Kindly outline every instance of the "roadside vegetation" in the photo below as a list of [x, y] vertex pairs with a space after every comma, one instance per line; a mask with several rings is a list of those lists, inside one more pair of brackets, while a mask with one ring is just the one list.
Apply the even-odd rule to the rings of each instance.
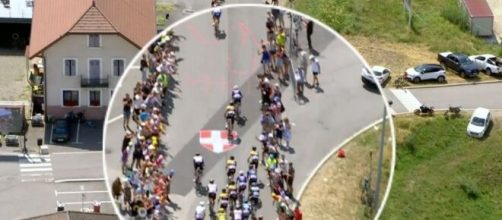
[[466, 131], [469, 115], [465, 114], [461, 117], [447, 120], [440, 115], [432, 118], [424, 117], [399, 117], [395, 119], [397, 138], [397, 164], [391, 193], [381, 219], [502, 219], [502, 192], [499, 187], [502, 180], [502, 149], [500, 145], [502, 141], [502, 112], [495, 112], [492, 121], [492, 127], [488, 137], [480, 140], [468, 137]]
[[165, 17], [167, 13], [170, 13], [173, 9], [173, 5], [170, 3], [157, 3], [156, 6], [156, 19], [157, 27], [162, 29], [166, 27], [166, 21]]
[[[369, 0], [318, 0], [314, 1], [304, 0], [296, 0], [295, 8], [320, 20], [342, 34], [358, 49], [371, 65], [387, 65], [393, 72], [393, 76], [401, 75], [407, 68], [423, 63], [429, 62], [436, 63], [437, 53], [447, 51], [464, 53], [469, 55], [490, 53], [502, 57], [502, 46], [487, 43], [482, 39], [476, 38], [469, 32], [468, 19], [458, 0], [428, 0], [412, 1], [414, 14], [411, 27], [408, 26], [408, 16], [404, 9], [402, 0], [373, 1]], [[449, 83], [465, 82], [466, 80], [459, 77], [455, 74], [448, 70], [447, 79]], [[487, 76], [482, 72], [477, 79], [466, 81], [482, 81], [491, 80], [502, 77]], [[352, 39], [357, 39], [359, 43], [353, 43]], [[375, 50], [367, 50], [372, 46]], [[406, 50], [400, 50], [402, 45]], [[390, 56], [385, 52], [391, 52]], [[390, 48], [386, 48], [393, 44]]]

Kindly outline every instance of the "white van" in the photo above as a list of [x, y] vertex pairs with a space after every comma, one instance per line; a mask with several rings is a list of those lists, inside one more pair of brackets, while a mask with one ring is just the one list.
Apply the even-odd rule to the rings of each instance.
[[481, 138], [484, 136], [487, 129], [490, 124], [491, 119], [491, 115], [489, 109], [479, 107], [475, 109], [470, 119], [469, 123], [467, 127], [467, 134], [472, 137]]

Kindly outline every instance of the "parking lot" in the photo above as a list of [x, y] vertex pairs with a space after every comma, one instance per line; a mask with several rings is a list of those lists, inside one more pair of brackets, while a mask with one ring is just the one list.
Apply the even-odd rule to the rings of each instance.
[[67, 150], [72, 150], [71, 148], [79, 149], [81, 150], [100, 151], [102, 148], [102, 133], [103, 121], [92, 121], [93, 125], [92, 127], [85, 123], [70, 123], [70, 141], [63, 143], [54, 142], [52, 139], [53, 135], [53, 124], [46, 124], [47, 129], [45, 131], [45, 143], [51, 146], [50, 148], [57, 148], [60, 146], [65, 146]]

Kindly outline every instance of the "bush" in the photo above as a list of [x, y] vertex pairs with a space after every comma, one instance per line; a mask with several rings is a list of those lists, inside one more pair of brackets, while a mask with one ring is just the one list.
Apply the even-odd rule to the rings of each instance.
[[461, 8], [458, 4], [450, 4], [448, 5], [442, 9], [441, 14], [442, 17], [447, 20], [453, 24], [457, 25], [462, 31], [469, 31], [469, 21], [467, 15], [464, 10], [465, 9]]
[[478, 186], [476, 182], [471, 179], [465, 177], [461, 177], [457, 180], [461, 189], [465, 192], [469, 199], [476, 199], [480, 197], [481, 195], [481, 193]]

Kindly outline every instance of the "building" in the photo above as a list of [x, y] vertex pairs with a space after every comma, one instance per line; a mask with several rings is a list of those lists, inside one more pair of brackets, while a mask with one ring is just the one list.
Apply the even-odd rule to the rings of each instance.
[[0, 0], [0, 30], [2, 30], [2, 34], [0, 36], [0, 48], [17, 49], [24, 49], [29, 40], [30, 27], [32, 19], [33, 0]]
[[475, 35], [481, 37], [489, 37], [493, 36], [493, 31], [494, 17], [490, 8], [486, 0], [463, 0], [463, 4], [466, 10], [469, 17], [469, 21], [471, 32]]
[[26, 52], [27, 56], [30, 60], [39, 59], [37, 72], [43, 73], [43, 108], [45, 115], [55, 118], [62, 118], [68, 111], [84, 112], [86, 118], [97, 120], [104, 119], [109, 102], [116, 84], [127, 65], [139, 51], [156, 33], [155, 0], [150, 0], [35, 0], [30, 42]]

